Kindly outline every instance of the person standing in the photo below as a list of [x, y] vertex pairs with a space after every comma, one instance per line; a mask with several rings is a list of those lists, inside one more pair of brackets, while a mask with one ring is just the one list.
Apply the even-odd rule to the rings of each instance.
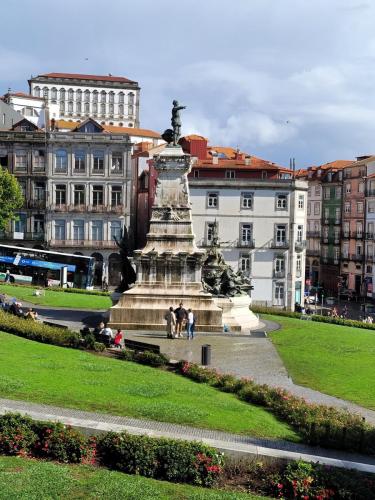
[[9, 269], [6, 270], [5, 279], [5, 283], [10, 283], [11, 279], [10, 281], [10, 273]]
[[190, 340], [194, 339], [195, 318], [194, 314], [190, 308], [188, 309], [187, 318], [187, 336], [188, 340]]
[[179, 306], [174, 312], [176, 316], [176, 337], [183, 337], [182, 331], [187, 319], [187, 312], [184, 308], [182, 302], [180, 302]]
[[170, 307], [165, 316], [165, 320], [167, 321], [167, 338], [171, 339], [175, 338], [176, 320], [176, 316], [174, 312], [173, 307]]

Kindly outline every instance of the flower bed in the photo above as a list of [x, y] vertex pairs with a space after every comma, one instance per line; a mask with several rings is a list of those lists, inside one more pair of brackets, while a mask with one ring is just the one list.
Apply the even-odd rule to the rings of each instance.
[[281, 419], [287, 422], [297, 430], [305, 443], [325, 447], [359, 452], [374, 455], [375, 451], [375, 428], [369, 425], [359, 416], [327, 406], [307, 403], [304, 399], [295, 396], [283, 389], [257, 384], [250, 379], [239, 379], [229, 374], [221, 374], [215, 370], [203, 368], [197, 365], [182, 360], [178, 365], [178, 371], [184, 376], [201, 383], [206, 383], [223, 391], [234, 393], [242, 400], [268, 408]]
[[34, 421], [30, 418], [16, 414], [7, 414], [0, 417], [0, 453], [8, 455], [17, 455], [48, 459], [68, 463], [89, 463], [101, 465], [130, 474], [138, 474], [143, 476], [175, 482], [181, 482], [209, 487], [213, 485], [221, 474], [223, 469], [223, 457], [213, 449], [201, 443], [130, 435], [126, 432], [117, 433], [111, 432], [106, 433], [97, 439], [93, 436], [85, 437], [82, 433], [60, 423]]
[[[375, 324], [361, 322], [361, 321], [333, 317], [314, 314], [307, 316], [313, 321], [339, 325], [343, 326], [361, 328], [366, 329], [375, 330]], [[300, 319], [303, 314], [290, 311], [280, 310], [282, 309], [275, 308], [261, 307], [255, 306], [251, 308], [252, 312], [260, 314], [265, 314], [274, 315], [291, 318]]]

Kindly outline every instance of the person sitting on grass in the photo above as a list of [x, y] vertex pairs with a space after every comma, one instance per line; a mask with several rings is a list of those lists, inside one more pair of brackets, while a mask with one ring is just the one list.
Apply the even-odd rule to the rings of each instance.
[[34, 321], [37, 321], [38, 317], [38, 313], [32, 308], [29, 308], [24, 317], [26, 318], [24, 319], [30, 319]]

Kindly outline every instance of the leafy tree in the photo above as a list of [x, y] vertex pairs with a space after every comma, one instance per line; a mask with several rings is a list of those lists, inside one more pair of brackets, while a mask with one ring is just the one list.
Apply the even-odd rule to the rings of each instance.
[[6, 231], [9, 221], [16, 219], [15, 211], [22, 207], [24, 200], [21, 188], [15, 176], [11, 174], [8, 170], [0, 167], [0, 231]]

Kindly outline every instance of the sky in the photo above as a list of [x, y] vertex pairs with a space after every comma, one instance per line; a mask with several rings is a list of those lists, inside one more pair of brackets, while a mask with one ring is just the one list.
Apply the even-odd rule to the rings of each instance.
[[182, 112], [182, 134], [196, 133], [207, 137], [211, 145], [231, 146], [251, 154], [288, 166], [290, 158], [294, 156], [297, 168], [375, 153], [375, 32], [373, 28], [375, 16], [375, 2], [360, 0], [134, 0], [62, 0], [58, 3], [47, 0], [19, 0], [2, 7], [2, 23], [0, 43], [0, 93], [28, 89], [27, 80], [30, 76], [50, 72], [65, 72], [124, 76], [139, 82], [141, 89], [140, 113], [141, 127], [161, 132], [170, 126], [170, 112], [173, 98], [188, 108]]

